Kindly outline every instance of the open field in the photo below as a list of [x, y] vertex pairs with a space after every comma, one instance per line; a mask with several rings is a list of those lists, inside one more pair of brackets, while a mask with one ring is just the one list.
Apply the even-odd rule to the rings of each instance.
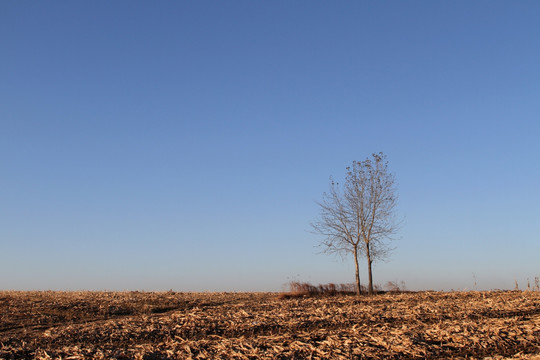
[[372, 297], [349, 296], [282, 298], [270, 293], [76, 292], [5, 292], [0, 292], [0, 358], [77, 359], [87, 358], [108, 359], [351, 359], [378, 358], [461, 358], [508, 357], [525, 358], [540, 353], [540, 292], [463, 292], [445, 293], [427, 292], [379, 295]]

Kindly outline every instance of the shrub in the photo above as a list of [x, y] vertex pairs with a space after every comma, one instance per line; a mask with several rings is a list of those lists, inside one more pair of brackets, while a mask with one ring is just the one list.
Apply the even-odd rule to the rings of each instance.
[[317, 286], [311, 284], [307, 282], [298, 282], [294, 281], [289, 283], [289, 292], [280, 294], [280, 298], [285, 298], [310, 296], [333, 296], [339, 294], [355, 294], [355, 284], [336, 284], [332, 283], [324, 284], [320, 284]]

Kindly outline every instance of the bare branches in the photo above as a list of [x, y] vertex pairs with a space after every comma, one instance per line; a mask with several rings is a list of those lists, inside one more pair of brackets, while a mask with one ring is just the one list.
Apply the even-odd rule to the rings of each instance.
[[[397, 200], [394, 175], [388, 172], [388, 162], [384, 154], [378, 153], [361, 162], [353, 161], [352, 166], [347, 167], [345, 184], [342, 188], [331, 179], [329, 192], [323, 194], [323, 200], [317, 204], [320, 208], [319, 219], [312, 226], [315, 232], [325, 237], [321, 243], [325, 248], [325, 252], [334, 253], [353, 253], [357, 267], [358, 255], [365, 255], [368, 263], [369, 291], [373, 292], [371, 269], [371, 265], [374, 260], [386, 258], [392, 249], [388, 245], [387, 240], [391, 240], [398, 228], [395, 216], [395, 211]], [[359, 278], [357, 274], [357, 285], [360, 289]]]

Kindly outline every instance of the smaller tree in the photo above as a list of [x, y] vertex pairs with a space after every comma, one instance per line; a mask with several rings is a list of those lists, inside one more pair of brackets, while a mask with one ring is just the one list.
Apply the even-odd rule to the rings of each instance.
[[374, 260], [385, 258], [391, 250], [387, 242], [397, 230], [397, 224], [395, 218], [395, 210], [397, 198], [394, 175], [388, 172], [388, 162], [384, 154], [378, 153], [363, 161], [353, 161], [352, 167], [347, 167], [345, 183], [342, 188], [331, 177], [329, 193], [323, 193], [323, 200], [317, 203], [321, 209], [319, 219], [311, 225], [315, 232], [326, 237], [321, 243], [326, 253], [337, 253], [343, 256], [352, 252], [355, 264], [356, 293], [361, 294], [359, 270], [359, 257], [362, 255], [366, 257], [368, 268], [368, 291], [370, 295], [374, 293], [373, 287], [372, 264]]

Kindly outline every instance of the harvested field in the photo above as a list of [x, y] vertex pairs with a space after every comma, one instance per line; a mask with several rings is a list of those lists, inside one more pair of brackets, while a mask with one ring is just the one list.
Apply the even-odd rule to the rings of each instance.
[[302, 359], [433, 358], [500, 358], [504, 357], [529, 358], [540, 352], [540, 292], [456, 292], [448, 293], [428, 292], [393, 294], [382, 294], [372, 297], [349, 296], [281, 298], [271, 293], [77, 292], [0, 292], [0, 359], [84, 359]]

